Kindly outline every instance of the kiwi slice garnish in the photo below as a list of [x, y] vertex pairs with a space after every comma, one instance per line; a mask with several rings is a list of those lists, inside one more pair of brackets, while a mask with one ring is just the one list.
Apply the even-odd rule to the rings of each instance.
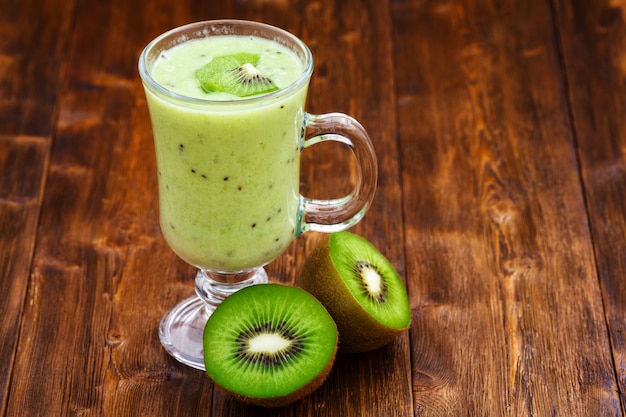
[[277, 85], [269, 78], [260, 72], [256, 67], [260, 58], [258, 54], [244, 52], [215, 57], [205, 65], [196, 71], [195, 75], [204, 91], [208, 93], [213, 92], [225, 92], [240, 97], [245, 97], [272, 92], [279, 89]]
[[331, 369], [337, 349], [338, 335], [335, 323], [325, 308], [310, 294], [300, 288], [276, 284], [261, 284], [239, 290], [222, 302], [211, 315], [204, 330], [203, 341], [206, 372], [217, 385], [244, 402], [267, 407], [283, 406], [308, 395], [320, 386]]
[[410, 325], [411, 315], [408, 296], [403, 283], [397, 272], [388, 260], [367, 240], [355, 234], [344, 231], [325, 236], [320, 243], [307, 258], [298, 277], [298, 285], [312, 294], [325, 306], [337, 324], [340, 337], [340, 350], [348, 352], [363, 352], [378, 348], [390, 342]]

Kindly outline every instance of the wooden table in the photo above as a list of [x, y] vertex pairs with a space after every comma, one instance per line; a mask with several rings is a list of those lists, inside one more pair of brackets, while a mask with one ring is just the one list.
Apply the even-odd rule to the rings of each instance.
[[[0, 415], [5, 416], [539, 416], [622, 416], [626, 415], [626, 3], [622, 0], [291, 0], [108, 0], [0, 0]], [[219, 392], [204, 373], [181, 365], [166, 354], [158, 341], [157, 324], [164, 312], [193, 291], [193, 270], [171, 252], [159, 231], [154, 152], [148, 112], [137, 69], [139, 52], [152, 38], [166, 30], [193, 21], [228, 17], [259, 20], [290, 30], [311, 46], [316, 63], [307, 109], [313, 113], [340, 111], [356, 116], [369, 130], [378, 153], [380, 176], [374, 206], [353, 231], [369, 239], [385, 253], [406, 281], [412, 308], [412, 329], [392, 344], [373, 353], [339, 356], [328, 381], [310, 397], [283, 409], [267, 410], [244, 406]], [[350, 188], [351, 158], [332, 146], [303, 153], [302, 192], [319, 198], [338, 197]], [[288, 251], [267, 268], [273, 280], [293, 284], [300, 265], [320, 236], [309, 234], [296, 239]]]

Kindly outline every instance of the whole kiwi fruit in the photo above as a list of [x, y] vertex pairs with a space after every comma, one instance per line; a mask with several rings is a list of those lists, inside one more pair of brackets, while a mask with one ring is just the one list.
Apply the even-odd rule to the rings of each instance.
[[307, 257], [297, 279], [297, 285], [314, 295], [327, 309], [337, 324], [340, 342], [339, 349], [345, 352], [363, 352], [373, 350], [389, 343], [398, 335], [410, 326], [411, 314], [407, 292], [401, 279], [394, 267], [369, 241], [353, 233], [343, 231], [324, 236], [321, 241]]
[[276, 407], [283, 406], [298, 400], [313, 392], [322, 384], [332, 367], [337, 349], [338, 335], [335, 323], [324, 307], [310, 294], [300, 288], [273, 283], [256, 285], [244, 288], [227, 297], [216, 309], [209, 318], [203, 333], [204, 358], [206, 371], [215, 384], [243, 402], [264, 407]]

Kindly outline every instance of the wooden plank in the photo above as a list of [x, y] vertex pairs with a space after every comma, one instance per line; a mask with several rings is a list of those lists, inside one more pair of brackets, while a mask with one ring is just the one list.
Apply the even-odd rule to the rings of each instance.
[[13, 0], [0, 0], [0, 92], [0, 133], [6, 135], [22, 135], [49, 138], [52, 133], [59, 82], [59, 74], [65, 53], [65, 47], [73, 5], [72, 1], [49, 1], [27, 0], [19, 2], [19, 7]]
[[406, 231], [407, 272], [415, 314], [411, 338], [415, 410], [421, 416], [491, 415], [507, 416], [530, 415], [604, 416], [621, 415], [597, 275], [577, 165], [550, 6], [547, 1], [464, 1], [446, 2], [394, 2], [393, 14], [398, 61], [399, 119], [403, 177], [404, 212]]
[[[384, 18], [358, 49], [357, 31], [363, 21], [390, 14], [386, 2], [377, 2], [342, 22], [351, 28], [349, 37], [342, 40], [342, 49], [332, 50], [332, 40], [346, 29], [338, 24], [320, 31], [319, 25], [302, 20], [285, 2], [203, 2], [127, 1], [115, 0], [99, 4], [77, 3], [64, 89], [60, 102], [59, 119], [42, 213], [39, 237], [24, 316], [21, 347], [16, 362], [6, 415], [209, 415], [385, 415], [391, 410], [398, 416], [412, 415], [408, 337], [377, 353], [343, 358], [327, 383], [311, 397], [286, 409], [270, 411], [245, 407], [215, 390], [205, 374], [179, 364], [164, 352], [157, 338], [157, 324], [163, 313], [175, 303], [193, 292], [193, 269], [174, 256], [159, 233], [157, 218], [156, 177], [150, 125], [136, 65], [140, 49], [153, 37], [167, 29], [195, 20], [232, 15], [276, 24], [310, 39], [322, 39], [326, 43], [317, 60], [335, 65], [348, 54], [353, 73], [340, 74], [342, 89], [330, 83], [335, 97], [324, 91], [317, 92], [313, 108], [320, 111], [343, 110], [358, 116], [378, 138], [381, 160], [381, 188], [371, 218], [389, 216], [395, 221], [371, 221], [360, 226], [360, 231], [386, 250], [387, 255], [403, 272], [403, 261], [398, 176], [395, 147], [393, 86], [385, 76], [392, 64], [389, 28]], [[301, 239], [282, 257], [268, 268], [274, 280], [292, 283], [298, 266], [316, 238], [312, 235]], [[343, 179], [330, 178], [327, 183], [308, 187], [313, 192], [343, 189]], [[294, 7], [315, 18], [329, 10], [302, 2]], [[353, 104], [378, 97], [384, 97], [380, 106], [360, 108]], [[338, 2], [329, 9], [348, 14], [348, 5], [359, 11], [358, 4]], [[317, 156], [323, 161], [337, 152], [330, 148]], [[44, 378], [33, 378], [33, 369], [46, 374]], [[370, 56], [368, 48], [379, 52]], [[149, 14], [150, 19], [136, 19]], [[341, 97], [341, 107], [334, 98]]]
[[624, 115], [626, 107], [626, 2], [614, 0], [602, 0], [593, 2], [573, 1], [555, 1], [555, 10], [559, 25], [559, 34], [568, 83], [568, 89], [581, 169], [595, 250], [595, 254], [612, 345], [622, 409], [626, 409], [626, 333], [626, 280], [626, 231], [626, 123]]
[[21, 314], [28, 284], [41, 200], [41, 195], [47, 168], [61, 64], [65, 52], [63, 48], [67, 35], [72, 2], [49, 1], [44, 3], [26, 0], [18, 7], [12, 1], [2, 0], [0, 4], [0, 251], [3, 255], [0, 259], [0, 292], [2, 299], [0, 306], [0, 338], [3, 342], [0, 347], [0, 414], [4, 415], [9, 394], [15, 351], [18, 343]]
[[0, 292], [2, 299], [0, 306], [0, 338], [3, 342], [0, 346], [0, 415], [4, 410], [10, 383], [15, 351], [19, 337], [19, 329], [22, 307], [24, 303], [35, 239], [40, 202], [40, 194], [41, 184], [45, 176], [44, 172], [49, 149], [48, 141], [40, 138], [16, 137], [0, 137], [0, 251], [3, 255], [0, 259]]

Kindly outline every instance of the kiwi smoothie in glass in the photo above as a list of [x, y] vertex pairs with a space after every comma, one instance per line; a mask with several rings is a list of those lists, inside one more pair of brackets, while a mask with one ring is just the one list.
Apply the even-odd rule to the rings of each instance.
[[[293, 84], [303, 71], [303, 63], [292, 51], [276, 42], [256, 37], [224, 35], [208, 37], [183, 43], [163, 52], [152, 67], [151, 76], [161, 85], [181, 96], [214, 101], [210, 108], [177, 105], [171, 98], [164, 100], [157, 91], [147, 90], [147, 98], [152, 120], [159, 179], [161, 229], [172, 249], [187, 262], [198, 267], [226, 271], [239, 270], [266, 264], [281, 254], [296, 235], [299, 200], [299, 156], [306, 83], [274, 100], [246, 104], [248, 97], [266, 94]], [[221, 85], [204, 85], [210, 81], [211, 71], [229, 74], [230, 80], [224, 75]], [[220, 65], [236, 67], [224, 72]], [[239, 91], [245, 87], [252, 91]]]
[[[313, 70], [311, 50], [299, 39], [287, 31], [259, 22], [235, 20], [217, 20], [192, 23], [172, 29], [154, 38], [142, 51], [138, 64], [152, 123], [157, 163], [161, 230], [168, 244], [183, 260], [196, 267], [195, 294], [178, 303], [164, 315], [159, 325], [159, 337], [165, 350], [182, 363], [198, 369], [205, 369], [202, 334], [209, 317], [221, 302], [240, 289], [269, 282], [264, 266], [282, 254], [296, 237], [307, 231], [330, 233], [348, 229], [363, 218], [374, 196], [377, 177], [377, 159], [368, 133], [357, 120], [343, 113], [308, 114], [304, 110], [306, 93]], [[308, 198], [299, 193], [300, 152], [328, 140], [348, 147], [354, 157], [356, 175], [353, 190], [345, 196], [328, 200]]]

